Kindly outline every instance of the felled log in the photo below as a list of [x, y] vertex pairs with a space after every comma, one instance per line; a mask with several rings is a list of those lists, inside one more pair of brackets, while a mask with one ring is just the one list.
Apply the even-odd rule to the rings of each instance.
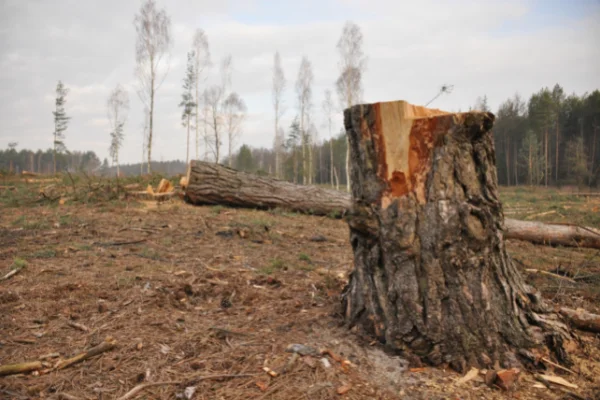
[[510, 219], [505, 219], [505, 237], [511, 239], [515, 239], [527, 241], [538, 244], [557, 246], [556, 245], [575, 247], [582, 247], [600, 249], [600, 230], [592, 228], [573, 225], [550, 224], [541, 222], [525, 221]]
[[600, 333], [600, 315], [590, 313], [585, 310], [581, 309], [574, 310], [569, 308], [564, 307], [560, 309], [560, 314], [564, 316], [573, 326], [579, 329], [596, 333]]
[[[546, 305], [536, 291], [527, 285], [507, 253], [501, 232], [503, 215], [498, 193], [494, 144], [491, 132], [495, 116], [491, 113], [475, 112], [452, 114], [411, 105], [402, 101], [352, 106], [344, 111], [344, 122], [350, 147], [352, 202], [347, 218], [354, 257], [354, 269], [342, 296], [342, 305], [347, 325], [376, 338], [394, 351], [410, 352], [425, 362], [436, 366], [446, 364], [463, 373], [471, 367], [490, 368], [496, 364], [514, 366], [519, 354], [535, 347], [545, 347], [545, 336], [569, 335], [569, 330]], [[566, 354], [558, 343], [557, 354]]]
[[[343, 215], [351, 206], [351, 196], [344, 192], [311, 186], [305, 186], [237, 171], [223, 166], [199, 161], [192, 161], [186, 178], [182, 178], [182, 186], [189, 201], [195, 204], [217, 204], [260, 209], [281, 208], [299, 212], [321, 215]], [[506, 218], [504, 222], [504, 237], [508, 239], [517, 239], [545, 245], [558, 245], [574, 247], [600, 248], [600, 231], [592, 228], [536, 222], [523, 221]], [[153, 195], [149, 195], [144, 192], [136, 192], [129, 195], [148, 200], [158, 199]]]
[[193, 204], [218, 204], [236, 207], [243, 207], [263, 209], [280, 208], [317, 215], [340, 214], [349, 206], [349, 196], [345, 193], [330, 189], [325, 189], [312, 186], [303, 186], [272, 178], [260, 176], [231, 169], [217, 164], [198, 161], [191, 161], [187, 177], [186, 199]]

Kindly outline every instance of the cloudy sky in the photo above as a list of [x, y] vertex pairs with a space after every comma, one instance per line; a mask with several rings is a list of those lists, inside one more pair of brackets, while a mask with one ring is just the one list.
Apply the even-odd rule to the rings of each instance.
[[[345, 21], [352, 20], [362, 28], [368, 64], [364, 79], [364, 102], [402, 99], [422, 105], [434, 96], [442, 83], [454, 84], [454, 91], [436, 100], [431, 106], [453, 111], [469, 109], [478, 96], [486, 95], [493, 110], [515, 91], [526, 97], [543, 87], [560, 83], [568, 93], [582, 93], [600, 88], [600, 5], [598, 0], [479, 1], [319, 0], [288, 1], [284, 0], [156, 0], [171, 16], [173, 41], [170, 70], [157, 95], [153, 153], [156, 160], [185, 159], [185, 132], [181, 125], [180, 99], [185, 59], [195, 28], [206, 30], [214, 64], [227, 54], [233, 55], [233, 87], [247, 103], [248, 113], [241, 142], [256, 146], [271, 146], [273, 121], [271, 95], [273, 53], [277, 50], [281, 53], [287, 82], [285, 128], [295, 115], [294, 84], [302, 56], [306, 55], [313, 64], [315, 79], [313, 91], [313, 119], [322, 122], [321, 104], [325, 89], [332, 89], [338, 74], [336, 44]], [[106, 101], [110, 91], [120, 82], [129, 90], [131, 108], [121, 157], [122, 162], [137, 162], [141, 159], [142, 117], [143, 106], [136, 94], [133, 20], [142, 0], [0, 0], [0, 148], [15, 140], [21, 148], [49, 148], [52, 144], [54, 92], [57, 81], [62, 80], [70, 90], [67, 100], [67, 113], [72, 117], [65, 143], [72, 150], [94, 150], [102, 158], [107, 157], [109, 142]], [[208, 83], [219, 81], [217, 68], [212, 68]], [[321, 139], [329, 135], [319, 124]], [[341, 117], [337, 117], [337, 132], [341, 126]]]

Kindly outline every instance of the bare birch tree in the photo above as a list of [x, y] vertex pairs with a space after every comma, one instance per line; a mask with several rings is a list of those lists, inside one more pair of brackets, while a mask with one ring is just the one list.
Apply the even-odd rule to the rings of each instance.
[[109, 149], [109, 153], [113, 161], [116, 165], [116, 171], [118, 177], [120, 172], [119, 161], [119, 153], [124, 137], [124, 126], [128, 117], [129, 105], [129, 97], [127, 91], [119, 84], [111, 93], [107, 102], [107, 114], [111, 130], [110, 134], [111, 138], [111, 143]]
[[146, 156], [147, 155], [146, 150], [146, 146], [149, 128], [149, 109], [146, 107], [143, 112], [144, 118], [142, 125], [142, 155], [140, 165], [140, 176], [143, 175], [143, 171], [144, 161], [147, 161]]
[[[204, 72], [207, 72], [211, 65], [210, 51], [207, 37], [203, 29], [197, 29], [194, 35], [193, 42], [193, 50], [195, 54], [194, 64], [195, 86], [195, 131], [196, 153], [196, 159], [199, 159], [200, 135], [200, 110], [199, 110], [202, 94], [200, 90], [200, 82], [206, 80], [206, 75], [203, 76]], [[208, 147], [208, 142], [206, 125], [206, 121], [204, 121], [204, 140], [205, 146]], [[205, 153], [208, 149], [206, 147]]]
[[305, 55], [302, 59], [295, 87], [297, 98], [297, 105], [299, 113], [299, 126], [302, 150], [302, 160], [303, 184], [310, 183], [308, 178], [310, 175], [308, 172], [308, 159], [307, 154], [310, 150], [310, 143], [308, 135], [308, 115], [310, 111], [312, 98], [312, 85], [314, 78], [310, 61], [309, 61]]
[[147, 143], [148, 149], [148, 173], [151, 173], [151, 154], [152, 150], [154, 106], [156, 92], [161, 85], [168, 72], [168, 58], [171, 45], [171, 21], [165, 10], [158, 10], [155, 0], [145, 0], [140, 9], [139, 14], [135, 16], [134, 25], [137, 34], [136, 45], [136, 73], [139, 85], [138, 94], [140, 98], [149, 108], [149, 126]]
[[224, 98], [227, 98], [231, 89], [232, 83], [232, 77], [233, 61], [231, 55], [226, 55], [221, 61], [220, 68], [221, 80], [222, 94]]
[[225, 129], [227, 133], [228, 141], [228, 163], [229, 167], [233, 167], [233, 152], [237, 140], [241, 134], [241, 126], [245, 117], [246, 109], [245, 103], [237, 93], [233, 92], [223, 101], [223, 110]]
[[216, 164], [219, 164], [220, 154], [220, 148], [222, 144], [221, 139], [221, 127], [222, 123], [221, 108], [222, 96], [223, 98], [222, 86], [217, 85], [213, 85], [206, 90], [204, 96], [208, 122], [212, 130], [213, 139], [212, 148]]
[[276, 52], [274, 56], [273, 81], [273, 87], [272, 91], [275, 120], [275, 134], [274, 141], [275, 163], [275, 174], [279, 179], [281, 175], [282, 153], [283, 149], [283, 138], [279, 137], [280, 133], [279, 122], [284, 112], [283, 100], [282, 96], [286, 86], [286, 82], [283, 70], [281, 64], [281, 58], [279, 52]]
[[[360, 102], [362, 97], [362, 75], [366, 67], [366, 58], [362, 50], [363, 42], [363, 35], [359, 26], [353, 22], [347, 21], [343, 28], [342, 34], [337, 44], [337, 48], [340, 55], [340, 60], [339, 65], [340, 75], [336, 82], [337, 90], [342, 109], [348, 108]], [[346, 170], [347, 190], [350, 191], [350, 153], [349, 146], [347, 146], [346, 161]]]
[[322, 103], [322, 109], [325, 116], [325, 123], [327, 127], [330, 140], [329, 142], [330, 162], [330, 183], [333, 187], [334, 183], [334, 163], [333, 142], [332, 129], [334, 109], [335, 107], [333, 101], [331, 90], [327, 89], [325, 93], [324, 99]]

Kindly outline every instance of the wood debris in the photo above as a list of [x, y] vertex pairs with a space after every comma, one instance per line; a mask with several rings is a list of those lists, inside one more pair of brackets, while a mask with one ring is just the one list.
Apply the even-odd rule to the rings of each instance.
[[573, 384], [564, 379], [564, 378], [556, 376], [544, 374], [536, 374], [535, 378], [543, 382], [547, 382], [551, 383], [565, 387], [575, 389], [579, 387], [575, 384]]
[[90, 349], [85, 352], [81, 353], [74, 357], [65, 360], [61, 360], [55, 365], [55, 369], [59, 370], [66, 368], [75, 364], [116, 348], [117, 341], [111, 338], [107, 338], [104, 342]]
[[90, 332], [90, 329], [84, 325], [82, 324], [71, 321], [67, 321], [67, 325], [68, 325], [73, 328], [79, 330], [83, 332]]
[[169, 193], [173, 191], [174, 187], [173, 186], [169, 180], [162, 178], [157, 188], [156, 193], [159, 194]]
[[[136, 386], [122, 396], [116, 400], [126, 400], [130, 399], [134, 397], [140, 392], [147, 388], [156, 386], [175, 385], [179, 385], [183, 383], [183, 381], [165, 381], [161, 382], [154, 382], [144, 383]], [[197, 382], [202, 380], [219, 379], [233, 378], [246, 377], [253, 377], [257, 375], [251, 374], [228, 374], [224, 375], [203, 376], [190, 378]]]
[[2, 277], [1, 276], [0, 281], [8, 280], [9, 279], [21, 271], [22, 268], [15, 268]]
[[40, 361], [33, 361], [31, 362], [25, 362], [21, 363], [4, 365], [0, 365], [0, 376], [5, 376], [15, 374], [25, 373], [40, 370], [44, 367], [43, 363]]
[[496, 385], [504, 390], [511, 390], [514, 385], [518, 380], [521, 371], [517, 368], [510, 368], [512, 369], [501, 370], [497, 372]]
[[565, 307], [560, 308], [560, 314], [566, 318], [573, 326], [579, 329], [596, 333], [600, 333], [600, 315], [590, 313], [585, 310], [580, 308], [575, 310]]
[[338, 387], [336, 391], [338, 395], [343, 395], [347, 393], [351, 390], [352, 386], [353, 385], [349, 383]]
[[466, 383], [476, 378], [479, 374], [479, 369], [475, 368], [471, 368], [465, 375], [456, 381], [456, 385], [461, 385]]

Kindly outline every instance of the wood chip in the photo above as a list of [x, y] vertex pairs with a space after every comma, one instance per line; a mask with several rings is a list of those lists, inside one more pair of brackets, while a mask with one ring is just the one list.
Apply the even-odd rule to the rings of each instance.
[[471, 368], [467, 373], [466, 375], [461, 378], [457, 380], [456, 385], [461, 385], [474, 379], [478, 376], [479, 372], [479, 369], [475, 368]]
[[579, 387], [578, 386], [569, 382], [563, 378], [561, 377], [549, 375], [540, 374], [539, 376], [543, 379], [551, 383], [570, 388], [576, 389]]
[[339, 395], [343, 395], [350, 391], [350, 390], [352, 387], [352, 385], [351, 384], [347, 384], [342, 386], [341, 386], [337, 388], [337, 392]]
[[90, 329], [84, 325], [71, 321], [67, 321], [67, 325], [68, 325], [78, 330], [85, 332], [90, 332]]

